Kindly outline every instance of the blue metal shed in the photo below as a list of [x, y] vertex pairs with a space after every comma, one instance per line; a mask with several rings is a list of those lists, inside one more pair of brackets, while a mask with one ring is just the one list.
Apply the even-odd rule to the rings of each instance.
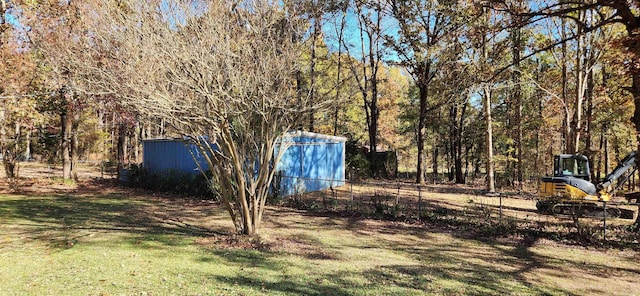
[[318, 191], [332, 187], [336, 187], [344, 185], [345, 179], [345, 146], [346, 138], [307, 132], [295, 132], [287, 134], [292, 143], [284, 154], [278, 165], [277, 169], [281, 177], [280, 186], [281, 193], [285, 196], [307, 192]]
[[[332, 187], [342, 186], [345, 182], [345, 146], [346, 138], [307, 132], [298, 131], [289, 133], [280, 139], [287, 143], [288, 148], [277, 165], [280, 193], [284, 196], [322, 190]], [[186, 173], [198, 173], [198, 167], [191, 154], [192, 152], [203, 169], [208, 168], [203, 156], [194, 145], [187, 144], [179, 139], [152, 139], [143, 141], [143, 165], [149, 172], [160, 172], [174, 170]]]
[[[143, 141], [143, 165], [148, 171], [153, 173], [171, 171], [179, 171], [185, 173], [199, 173], [198, 163], [203, 169], [208, 170], [208, 165], [200, 151], [195, 145], [187, 143], [179, 139], [148, 139]], [[198, 162], [194, 161], [194, 155]]]

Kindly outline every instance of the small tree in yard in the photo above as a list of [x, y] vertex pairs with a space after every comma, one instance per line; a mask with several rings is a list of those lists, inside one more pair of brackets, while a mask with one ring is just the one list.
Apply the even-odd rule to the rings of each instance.
[[85, 21], [91, 33], [87, 35], [87, 50], [81, 53], [73, 53], [77, 64], [76, 71], [85, 78], [80, 92], [107, 93], [119, 96], [123, 103], [148, 116], [163, 118], [177, 134], [193, 140], [207, 160], [213, 175], [211, 182], [215, 184], [238, 232], [250, 235], [256, 234], [261, 224], [267, 195], [276, 170], [275, 165], [287, 148], [286, 132], [298, 125], [311, 108], [316, 111], [328, 105], [322, 102], [309, 102], [307, 97], [296, 94], [295, 78], [296, 64], [302, 51], [292, 37], [296, 28], [301, 27], [296, 16], [278, 1], [211, 1], [204, 4], [198, 1], [157, 1], [153, 2], [130, 0], [86, 4], [92, 12]]

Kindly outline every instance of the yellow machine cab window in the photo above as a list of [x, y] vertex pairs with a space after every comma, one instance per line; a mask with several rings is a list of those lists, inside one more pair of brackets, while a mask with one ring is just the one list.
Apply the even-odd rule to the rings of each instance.
[[554, 170], [554, 176], [572, 176], [586, 180], [590, 182], [590, 177], [588, 160], [586, 156], [580, 155], [569, 155], [563, 154], [555, 157]]

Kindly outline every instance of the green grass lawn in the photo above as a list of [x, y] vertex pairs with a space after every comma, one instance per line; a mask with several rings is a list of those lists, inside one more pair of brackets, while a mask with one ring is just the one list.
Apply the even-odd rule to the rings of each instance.
[[248, 239], [231, 235], [232, 226], [221, 207], [215, 204], [135, 195], [124, 192], [78, 194], [0, 195], [0, 295], [361, 295], [640, 295], [640, 256], [636, 251], [590, 249], [561, 245], [554, 242], [516, 237], [497, 239], [474, 238], [440, 227], [319, 215], [283, 208], [270, 208], [259, 239]]

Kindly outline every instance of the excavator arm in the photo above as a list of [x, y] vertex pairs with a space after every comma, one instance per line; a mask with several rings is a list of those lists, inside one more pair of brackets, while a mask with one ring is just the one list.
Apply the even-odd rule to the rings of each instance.
[[[599, 183], [595, 185], [598, 190], [600, 195], [604, 195], [608, 196], [611, 194], [623, 184], [624, 184], [631, 175], [635, 172], [636, 168], [636, 152], [634, 151], [628, 155], [619, 163], [615, 169], [605, 176], [605, 178]], [[611, 186], [618, 180], [618, 186]]]

